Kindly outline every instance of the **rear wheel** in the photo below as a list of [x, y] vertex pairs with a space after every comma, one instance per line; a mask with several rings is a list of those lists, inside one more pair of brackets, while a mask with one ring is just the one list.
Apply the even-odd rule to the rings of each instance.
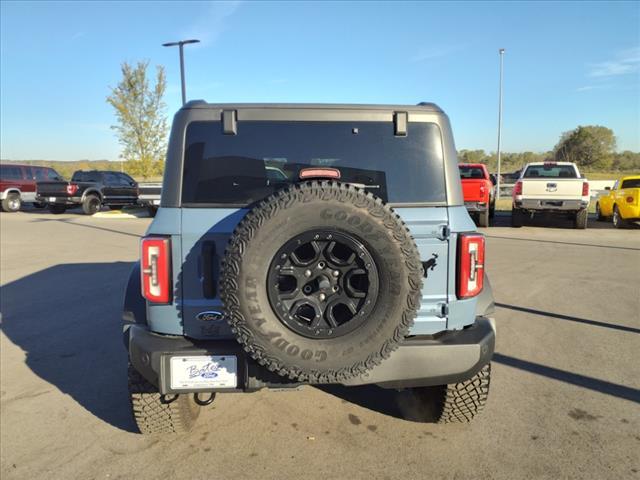
[[128, 372], [128, 385], [133, 416], [137, 426], [142, 434], [181, 433], [191, 431], [200, 413], [200, 407], [195, 402], [193, 395], [184, 394], [180, 395], [161, 395], [156, 387], [146, 380], [133, 366], [129, 365]]
[[511, 226], [515, 228], [519, 228], [522, 227], [524, 219], [524, 214], [521, 210], [514, 207], [513, 209], [512, 207], [511, 218]]
[[618, 208], [617, 205], [614, 205], [613, 210], [613, 221], [614, 227], [621, 229], [626, 227], [626, 223], [624, 219], [621, 216]]
[[401, 410], [405, 418], [415, 421], [435, 423], [468, 423], [483, 410], [488, 398], [490, 382], [491, 365], [487, 363], [478, 373], [468, 380], [453, 384], [431, 387], [424, 387], [412, 388], [410, 392], [409, 408]]
[[96, 213], [100, 210], [101, 206], [101, 202], [99, 197], [95, 195], [89, 195], [85, 197], [82, 203], [82, 208], [84, 213], [88, 215], [92, 215]]
[[602, 215], [602, 214], [599, 203], [600, 202], [596, 203], [596, 220], [599, 221], [605, 221], [606, 219], [606, 217]]
[[5, 199], [3, 199], [1, 203], [3, 211], [12, 213], [20, 210], [21, 206], [21, 199], [19, 193], [12, 192], [8, 193]]
[[490, 215], [489, 208], [485, 210], [480, 212], [479, 211], [477, 215], [478, 221], [478, 226], [481, 227], [488, 227], [489, 225], [489, 219]]
[[49, 209], [50, 213], [55, 214], [60, 214], [65, 213], [66, 209], [66, 206], [62, 205], [58, 205], [52, 204], [50, 206], [49, 204]]
[[586, 229], [587, 227], [588, 212], [587, 209], [582, 209], [577, 212], [575, 216], [574, 225], [576, 229]]

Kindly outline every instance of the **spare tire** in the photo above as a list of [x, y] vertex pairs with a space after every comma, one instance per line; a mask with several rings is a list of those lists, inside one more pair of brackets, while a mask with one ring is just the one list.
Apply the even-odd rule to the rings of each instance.
[[423, 269], [415, 243], [401, 219], [381, 199], [347, 184], [324, 181], [314, 181], [295, 185], [279, 191], [257, 204], [237, 226], [229, 242], [221, 267], [220, 290], [229, 323], [237, 339], [252, 358], [269, 369], [290, 378], [313, 383], [336, 383], [365, 373], [390, 355], [408, 334], [420, 306]]

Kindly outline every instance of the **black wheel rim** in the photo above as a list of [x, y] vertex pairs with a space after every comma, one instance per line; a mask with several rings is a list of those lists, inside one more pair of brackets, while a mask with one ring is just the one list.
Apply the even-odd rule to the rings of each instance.
[[333, 338], [349, 333], [364, 323], [375, 306], [379, 285], [379, 275], [373, 257], [363, 243], [354, 237], [342, 232], [323, 230], [314, 230], [294, 237], [278, 250], [269, 267], [267, 292], [272, 309], [280, 320], [293, 331], [306, 337], [322, 339]]

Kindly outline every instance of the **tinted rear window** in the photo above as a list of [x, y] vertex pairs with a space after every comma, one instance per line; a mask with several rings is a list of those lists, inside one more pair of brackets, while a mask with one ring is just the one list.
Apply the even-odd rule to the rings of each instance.
[[463, 166], [459, 166], [460, 176], [464, 179], [484, 179], [484, 172], [481, 168], [477, 167]]
[[77, 182], [99, 182], [101, 179], [101, 174], [98, 172], [75, 172], [72, 177], [72, 181]]
[[577, 178], [576, 169], [571, 165], [566, 165], [546, 164], [544, 165], [538, 165], [528, 166], [522, 178]]
[[623, 181], [621, 185], [621, 189], [630, 188], [640, 188], [640, 179], [628, 179]]
[[8, 180], [22, 180], [22, 173], [20, 167], [9, 166], [7, 165], [2, 165], [0, 168], [0, 178]]
[[280, 122], [238, 121], [238, 135], [223, 135], [221, 122], [193, 122], [187, 127], [182, 198], [184, 204], [221, 204], [246, 205], [265, 198], [277, 189], [299, 180], [300, 169], [311, 167], [330, 167], [340, 169], [341, 181], [355, 184], [391, 203], [408, 203], [439, 202], [445, 200], [444, 166], [439, 126], [429, 123], [409, 123], [407, 137], [395, 136], [393, 122]]

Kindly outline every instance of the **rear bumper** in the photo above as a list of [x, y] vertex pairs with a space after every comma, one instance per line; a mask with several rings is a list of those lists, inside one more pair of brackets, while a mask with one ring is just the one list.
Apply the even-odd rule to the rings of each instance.
[[534, 211], [538, 210], [541, 211], [575, 211], [588, 208], [589, 202], [588, 200], [564, 200], [542, 199], [518, 199], [517, 196], [513, 203], [514, 203], [515, 208]]
[[465, 206], [468, 211], [471, 212], [483, 212], [487, 210], [488, 208], [488, 203], [482, 202], [465, 202]]
[[[240, 345], [234, 340], [199, 341], [186, 338], [156, 334], [151, 332], [143, 325], [134, 324], [125, 328], [125, 343], [128, 347], [131, 363], [146, 379], [158, 387], [161, 393], [190, 393], [200, 391], [253, 391], [266, 388], [296, 387], [300, 384], [271, 372], [248, 357]], [[409, 338], [389, 358], [373, 369], [366, 375], [350, 379], [342, 384], [351, 386], [375, 384], [385, 388], [402, 388], [450, 384], [469, 379], [491, 360], [495, 344], [495, 328], [493, 320], [485, 317], [477, 317], [474, 324], [462, 330], [445, 332], [434, 336]], [[233, 390], [226, 389], [186, 390], [175, 391], [171, 389], [170, 357], [185, 355], [236, 355], [238, 362], [238, 387]]]
[[36, 197], [37, 202], [45, 203], [53, 205], [77, 205], [82, 203], [82, 197], [77, 197], [51, 196], [42, 195], [38, 194]]

